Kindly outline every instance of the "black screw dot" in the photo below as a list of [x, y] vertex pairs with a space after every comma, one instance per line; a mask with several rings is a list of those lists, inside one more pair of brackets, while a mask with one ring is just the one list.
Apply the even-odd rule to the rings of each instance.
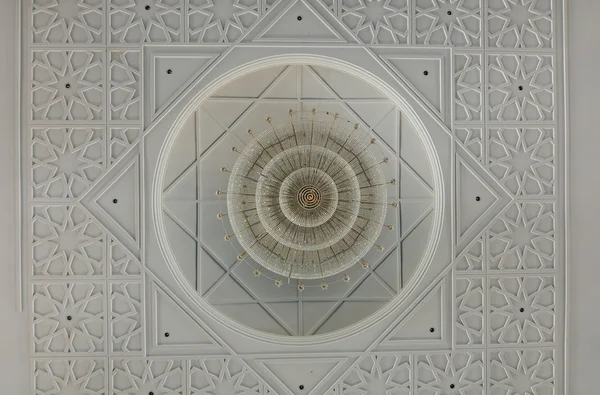
[[145, 8], [146, 10], [150, 10], [150, 6], [148, 5], [146, 5]]
[[523, 90], [523, 86], [519, 86], [518, 89], [518, 90], [522, 91]]
[[426, 76], [429, 74], [427, 70], [426, 70], [422, 73]]
[[153, 395], [155, 394], [151, 391], [147, 394], [149, 395]]
[[164, 334], [165, 337], [169, 337], [170, 335], [168, 332]]
[[305, 389], [304, 388], [304, 385], [300, 385], [299, 388], [301, 390]]
[[116, 204], [118, 203], [118, 200], [117, 199], [113, 199], [113, 203]]
[[524, 308], [520, 308], [519, 310], [522, 314], [524, 312]]
[[72, 84], [68, 83], [64, 86], [68, 89], [72, 86], [70, 85]]
[[430, 328], [430, 332], [434, 333], [433, 332], [436, 330], [434, 328]]
[[452, 11], [447, 11], [447, 15], [450, 15], [448, 16], [452, 15]]
[[476, 201], [480, 201], [481, 199], [478, 195], [475, 199]]
[[71, 321], [72, 319], [72, 317], [70, 316], [68, 316], [66, 317], [68, 321]]
[[167, 74], [172, 74], [172, 70], [170, 69], [168, 69], [167, 72]]
[[455, 385], [454, 384], [450, 384], [450, 388], [453, 389], [455, 388]]
[[297, 20], [300, 21], [302, 21], [303, 17], [302, 19], [302, 16], [297, 16]]

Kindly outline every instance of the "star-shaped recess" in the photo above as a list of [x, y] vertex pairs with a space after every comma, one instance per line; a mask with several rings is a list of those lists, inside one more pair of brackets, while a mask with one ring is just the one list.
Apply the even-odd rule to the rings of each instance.
[[32, 185], [34, 198], [75, 198], [81, 195], [102, 173], [104, 169], [104, 130], [91, 128], [87, 129], [73, 128], [66, 129], [58, 128], [54, 129], [34, 128], [32, 132]]
[[488, 166], [491, 172], [515, 195], [542, 195], [554, 193], [555, 173], [555, 154], [554, 129], [526, 128], [522, 129], [510, 128], [504, 129], [490, 128], [489, 133], [489, 139]]
[[374, 394], [397, 395], [407, 395], [411, 393], [412, 375], [412, 370], [409, 356], [405, 356], [378, 355], [376, 356], [368, 356], [361, 358], [353, 368], [348, 371], [339, 381], [334, 390], [338, 390], [341, 394], [369, 395]]
[[508, 48], [548, 48], [553, 46], [553, 23], [552, 19], [553, 11], [552, 1], [547, 0], [494, 0], [489, 2], [488, 9], [488, 43], [489, 47]]
[[269, 387], [252, 371], [238, 361], [227, 358], [228, 359], [213, 359], [191, 360], [189, 370], [190, 385], [191, 395], [251, 394], [249, 393], [262, 394], [270, 393]]
[[162, 360], [125, 359], [127, 360], [112, 360], [112, 384], [111, 393], [117, 395], [142, 394], [148, 394], [151, 392], [157, 394], [172, 394], [183, 393], [183, 361]]
[[416, 368], [416, 376], [417, 380], [416, 385], [419, 393], [431, 395], [441, 393], [454, 395], [455, 394], [474, 394], [483, 395], [484, 391], [484, 363], [481, 353], [467, 353], [457, 352], [452, 354], [433, 354], [418, 356], [418, 360]]
[[58, 359], [41, 359], [32, 361], [33, 369], [33, 386], [35, 394], [42, 394], [57, 393], [71, 395], [79, 394], [100, 395], [106, 393], [106, 386], [107, 368], [105, 360], [101, 358], [97, 359], [76, 359], [72, 360], [60, 358]]
[[540, 55], [488, 55], [489, 66], [488, 77], [489, 82], [488, 97], [488, 115], [490, 121], [551, 121], [555, 118], [554, 89], [554, 76], [553, 61], [551, 57]]
[[101, 43], [103, 39], [104, 5], [103, 0], [52, 0], [48, 1], [36, 0], [31, 2], [33, 8], [31, 17], [32, 23], [32, 42], [37, 43], [51, 44], [64, 43]]
[[110, 0], [110, 12], [109, 23], [111, 42], [116, 43], [173, 42], [179, 42], [182, 37], [182, 1], [178, 0]]
[[492, 278], [490, 286], [490, 297], [489, 340], [491, 344], [546, 343], [554, 341], [555, 301], [554, 279], [550, 277], [509, 277], [507, 278]]
[[489, 230], [488, 249], [491, 270], [528, 270], [553, 269], [555, 264], [555, 223], [554, 206], [549, 203], [514, 203], [504, 214], [493, 223]]
[[33, 275], [55, 276], [99, 275], [105, 273], [104, 256], [105, 236], [99, 225], [78, 206], [53, 206], [49, 207], [34, 207], [32, 223]]
[[190, 0], [188, 11], [188, 20], [190, 29], [189, 36], [190, 41], [205, 43], [231, 43], [236, 41], [258, 21], [259, 15], [259, 0], [246, 1], [242, 0]]
[[34, 348], [36, 353], [78, 352], [85, 353], [104, 352], [106, 344], [105, 323], [106, 314], [104, 284], [84, 283], [71, 283], [69, 284], [36, 284], [33, 288], [33, 306]]
[[31, 116], [34, 121], [40, 120], [51, 121], [63, 120], [76, 121], [94, 121], [103, 119], [104, 85], [104, 56], [103, 51], [94, 51], [76, 50], [70, 51], [52, 50], [46, 51], [38, 50], [33, 52], [32, 68], [31, 109]]
[[408, 42], [408, 1], [378, 0], [363, 0], [355, 1], [341, 0], [341, 20], [364, 44], [400, 44]]
[[435, 45], [451, 45], [455, 47], [476, 47], [481, 45], [481, 3], [479, 0], [475, 1], [455, 0], [417, 0], [415, 20], [416, 40], [418, 44]]
[[111, 120], [128, 121], [139, 121], [141, 102], [140, 91], [139, 86], [141, 77], [140, 66], [140, 51], [135, 51], [114, 50], [109, 52], [109, 71], [110, 91], [108, 99], [109, 116]]
[[529, 350], [516, 350], [496, 351], [490, 353], [490, 389], [492, 395], [516, 394], [523, 395], [554, 394], [556, 376], [555, 375], [555, 359], [554, 352], [550, 350], [543, 350], [531, 349]]

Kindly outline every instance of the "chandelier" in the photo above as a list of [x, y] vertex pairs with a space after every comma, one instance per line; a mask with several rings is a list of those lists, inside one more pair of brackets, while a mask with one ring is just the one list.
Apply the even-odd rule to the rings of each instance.
[[[267, 117], [268, 129], [258, 136], [248, 131], [253, 139], [244, 149], [231, 148], [239, 155], [231, 170], [224, 168], [220, 169], [230, 174], [226, 191], [216, 192], [227, 197], [227, 214], [219, 214], [220, 218], [227, 216], [234, 232], [225, 239], [236, 238], [243, 250], [238, 256], [239, 261], [250, 257], [265, 269], [279, 276], [299, 280], [322, 279], [322, 288], [327, 288], [325, 278], [343, 273], [359, 262], [366, 269], [368, 264], [362, 258], [373, 248], [382, 251], [384, 246], [376, 244], [382, 228], [394, 229], [391, 225], [384, 225], [387, 208], [387, 186], [396, 180], [386, 180], [382, 168], [389, 160], [377, 158], [373, 151], [376, 140], [356, 125], [350, 127], [349, 121], [342, 122], [336, 114], [324, 120], [318, 119], [316, 109], [307, 117], [296, 116], [290, 109], [290, 121], [275, 125]], [[348, 274], [343, 274], [343, 280], [349, 281]], [[276, 278], [276, 285], [281, 285], [281, 280]], [[261, 274], [258, 268], [254, 274]]]

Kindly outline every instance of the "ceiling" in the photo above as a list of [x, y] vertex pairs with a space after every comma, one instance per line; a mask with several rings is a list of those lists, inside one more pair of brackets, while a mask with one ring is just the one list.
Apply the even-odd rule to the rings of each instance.
[[[560, 9], [549, 1], [386, 0], [204, 1], [37, 0], [24, 13], [23, 117], [26, 133], [23, 142], [23, 272], [31, 329], [32, 388], [40, 393], [189, 394], [267, 393], [288, 394], [556, 394], [564, 388], [564, 149]], [[251, 139], [248, 129], [261, 133], [269, 127], [266, 116], [276, 125], [289, 119], [289, 111], [308, 115], [312, 109], [359, 127], [376, 140], [376, 156], [385, 158], [384, 175], [396, 182], [387, 187], [387, 200], [398, 204], [385, 212], [390, 231], [383, 230], [375, 242], [384, 249], [367, 253], [368, 268], [354, 267], [347, 282], [328, 278], [326, 291], [316, 282], [289, 280], [277, 288], [271, 275], [251, 259], [238, 261], [239, 245], [224, 239], [230, 232], [226, 197], [214, 193], [227, 188], [227, 171]]]

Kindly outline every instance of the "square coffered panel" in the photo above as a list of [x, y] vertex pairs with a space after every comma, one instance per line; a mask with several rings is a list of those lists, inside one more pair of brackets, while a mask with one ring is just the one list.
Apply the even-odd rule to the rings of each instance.
[[513, 394], [558, 395], [565, 391], [565, 127], [562, 2], [527, 0], [278, 0], [160, 0], [34, 0], [22, 9], [22, 133], [21, 143], [23, 300], [29, 314], [32, 391], [39, 394], [369, 394]]

